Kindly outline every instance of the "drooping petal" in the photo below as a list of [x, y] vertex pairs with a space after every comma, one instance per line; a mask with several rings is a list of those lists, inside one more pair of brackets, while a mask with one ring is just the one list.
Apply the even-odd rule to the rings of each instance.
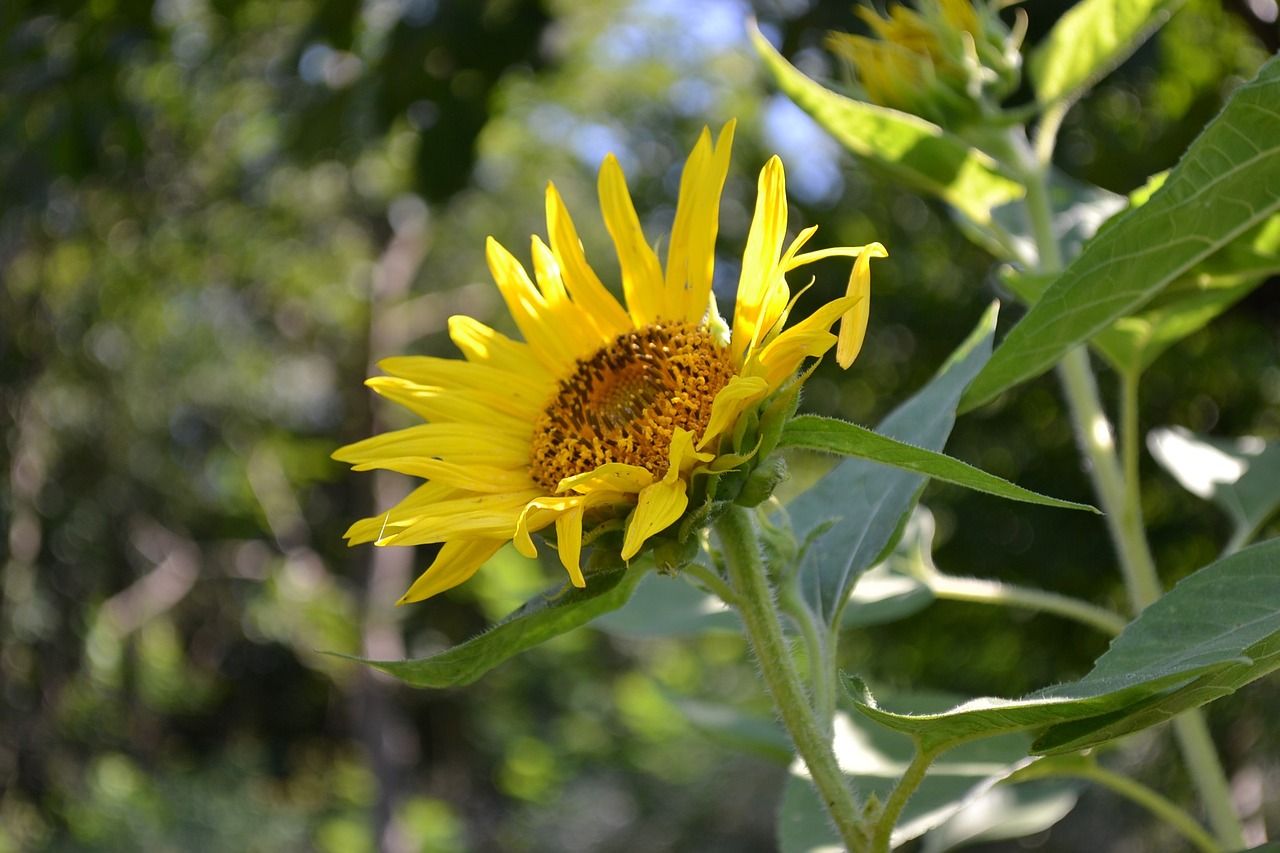
[[676, 314], [668, 319], [696, 323], [700, 321], [707, 306], [714, 275], [714, 256], [720, 200], [726, 178], [736, 121], [730, 121], [722, 129], [713, 147], [708, 128], [704, 130], [685, 165], [667, 259], [665, 283], [665, 300]]
[[661, 318], [672, 319], [679, 307], [668, 304], [664, 298], [663, 274], [657, 255], [645, 240], [621, 167], [614, 155], [609, 153], [600, 169], [598, 187], [603, 217], [616, 249], [620, 267], [624, 295], [632, 322], [639, 328], [652, 323]]
[[852, 364], [860, 351], [864, 339], [869, 317], [870, 287], [870, 260], [874, 257], [887, 257], [887, 252], [879, 242], [867, 245], [857, 259], [851, 272], [846, 295], [856, 297], [858, 302], [842, 316], [838, 337], [836, 358], [840, 367], [846, 369]]
[[712, 461], [714, 454], [698, 452], [695, 447], [693, 433], [677, 427], [673, 433], [669, 454], [670, 458], [668, 469], [662, 479], [640, 490], [636, 507], [627, 523], [621, 555], [627, 561], [638, 552], [648, 538], [664, 530], [681, 517], [688, 505], [688, 476], [696, 463]]
[[713, 401], [710, 419], [701, 439], [697, 445], [697, 449], [701, 450], [730, 430], [745, 410], [768, 393], [770, 384], [762, 377], [741, 375], [733, 377], [730, 381], [717, 395]]
[[586, 584], [580, 565], [581, 548], [582, 544], [584, 505], [580, 503], [556, 519], [557, 546], [562, 564], [570, 575], [571, 582], [578, 588], [585, 588]]
[[654, 481], [654, 475], [645, 468], [630, 464], [613, 462], [604, 464], [590, 471], [564, 478], [558, 483], [557, 493], [563, 493], [571, 490], [583, 494], [595, 491], [612, 491], [626, 493], [637, 493]]
[[461, 584], [467, 580], [505, 544], [505, 540], [500, 539], [478, 540], [455, 540], [447, 542], [442, 546], [431, 566], [412, 584], [410, 588], [396, 604], [404, 604], [420, 601]]
[[[610, 497], [602, 493], [594, 493], [586, 495], [554, 496], [534, 498], [522, 511], [517, 522], [513, 542], [518, 552], [529, 558], [537, 557], [537, 550], [530, 534], [546, 527], [554, 522], [557, 526], [557, 536], [562, 527], [561, 519], [570, 514], [577, 513], [577, 542], [580, 551], [582, 514], [587, 508], [610, 502]], [[562, 545], [561, 559], [574, 581], [575, 585], [582, 586], [577, 554], [571, 551], [570, 555], [573, 559], [573, 565], [565, 561], [565, 552]]]
[[806, 358], [823, 355], [836, 343], [836, 336], [828, 331], [841, 315], [856, 305], [857, 297], [842, 297], [821, 307], [804, 320], [781, 332], [757, 353], [753, 354], [746, 368], [747, 375], [763, 376], [771, 389], [777, 388], [783, 381], [795, 373]]
[[640, 492], [637, 504], [627, 525], [621, 555], [622, 559], [629, 560], [636, 555], [647, 539], [665, 529], [682, 516], [688, 505], [687, 484], [678, 479], [669, 482], [665, 479], [647, 487]]

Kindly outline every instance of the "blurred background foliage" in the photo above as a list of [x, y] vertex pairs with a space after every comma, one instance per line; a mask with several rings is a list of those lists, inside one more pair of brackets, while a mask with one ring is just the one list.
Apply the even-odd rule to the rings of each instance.
[[[957, 235], [939, 207], [863, 172], [785, 99], [770, 92], [744, 35], [749, 14], [810, 74], [840, 76], [822, 45], [827, 30], [861, 28], [849, 2], [720, 0], [6, 0], [0, 14], [0, 512], [6, 530], [0, 613], [0, 850], [770, 851], [783, 769], [767, 756], [740, 755], [688, 723], [677, 704], [712, 697], [768, 712], [741, 639], [626, 640], [583, 629], [524, 655], [464, 691], [414, 692], [316, 650], [421, 655], [471, 636], [558, 575], [506, 550], [470, 584], [419, 606], [390, 606], [430, 557], [426, 549], [345, 549], [342, 530], [408, 487], [393, 477], [349, 473], [327, 457], [336, 446], [409, 421], [377, 405], [361, 384], [379, 357], [396, 353], [454, 354], [443, 329], [448, 315], [467, 312], [509, 329], [482, 258], [489, 233], [523, 256], [529, 233], [541, 233], [545, 181], [557, 182], [606, 281], [612, 252], [595, 212], [595, 169], [609, 150], [621, 159], [650, 236], [669, 229], [683, 156], [704, 124], [741, 123], [724, 205], [717, 283], [727, 304], [754, 197], [755, 173], [773, 151], [787, 164], [794, 228], [818, 222], [821, 245], [884, 241], [893, 257], [877, 266], [868, 345], [849, 374], [824, 364], [807, 389], [806, 407], [870, 424], [930, 375], [998, 292], [988, 258]], [[1230, 90], [1277, 47], [1273, 4], [1195, 0], [1069, 117], [1058, 162], [1067, 171], [1123, 193], [1172, 163]], [[1085, 672], [1105, 641], [1074, 625], [958, 604], [935, 604], [926, 617], [855, 633], [842, 664], [887, 689], [921, 686], [1010, 696]], [[1161, 358], [1147, 375], [1144, 420], [1219, 435], [1280, 435], [1280, 301], [1267, 287]], [[1005, 577], [1111, 603], [1122, 600], [1102, 523], [932, 486], [924, 498], [939, 520], [938, 563], [952, 573]], [[958, 424], [949, 452], [1002, 476], [1069, 499], [1090, 499], [1054, 383], [1042, 379]], [[1280, 790], [1274, 678], [1211, 710], [1225, 762], [1241, 790]], [[1143, 497], [1167, 583], [1210, 560], [1226, 537], [1226, 522], [1153, 469]], [[1098, 795], [1037, 845], [1051, 851], [1129, 840], [1138, 851], [1143, 819], [1096, 821]], [[1137, 740], [1124, 758], [1149, 778], [1168, 778], [1167, 742], [1158, 735]], [[1031, 41], [1069, 4], [1044, 2], [1031, 7]], [[820, 269], [812, 306], [844, 285], [836, 264]]]

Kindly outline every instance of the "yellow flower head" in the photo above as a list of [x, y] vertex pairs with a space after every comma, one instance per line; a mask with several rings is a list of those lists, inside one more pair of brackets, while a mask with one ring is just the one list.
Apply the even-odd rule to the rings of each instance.
[[[435, 560], [400, 601], [417, 601], [462, 583], [509, 540], [523, 555], [537, 554], [531, 534], [552, 527], [559, 556], [574, 586], [586, 586], [581, 564], [584, 527], [622, 526], [621, 559], [629, 560], [686, 514], [691, 480], [704, 471], [725, 469], [742, 458], [723, 450], [743, 419], [795, 375], [804, 360], [837, 347], [837, 361], [847, 368], [862, 344], [869, 297], [869, 260], [886, 254], [879, 244], [801, 253], [816, 228], [807, 228], [785, 245], [787, 210], [782, 163], [774, 156], [760, 173], [758, 199], [745, 250], [730, 335], [716, 312], [711, 290], [720, 198], [727, 172], [734, 126], [731, 121], [714, 142], [705, 128], [685, 166], [665, 267], [643, 236], [620, 166], [611, 154], [600, 167], [599, 188], [603, 217], [618, 253], [625, 304], [618, 303], [588, 264], [573, 222], [553, 184], [546, 190], [548, 241], [532, 237], [533, 276], [492, 237], [486, 247], [490, 269], [524, 341], [513, 340], [467, 316], [452, 316], [448, 331], [465, 358], [393, 357], [379, 364], [388, 375], [367, 380], [377, 392], [422, 416], [427, 423], [348, 445], [333, 455], [360, 470], [384, 468], [423, 478], [427, 481], [386, 513], [356, 522], [346, 534], [352, 544], [443, 544]], [[836, 255], [856, 258], [846, 294], [786, 329], [792, 298], [785, 273], [817, 259]], [[829, 330], [840, 320], [839, 336]]]
[[994, 104], [1014, 90], [1019, 80], [1021, 31], [1025, 18], [1020, 16], [1018, 32], [1010, 33], [993, 9], [979, 0], [977, 7], [969, 0], [917, 0], [918, 12], [900, 4], [890, 8], [885, 18], [865, 6], [856, 10], [871, 30], [872, 37], [834, 32], [828, 41], [833, 51], [851, 63], [866, 101], [916, 114], [948, 127], [960, 124], [980, 114], [986, 101]]

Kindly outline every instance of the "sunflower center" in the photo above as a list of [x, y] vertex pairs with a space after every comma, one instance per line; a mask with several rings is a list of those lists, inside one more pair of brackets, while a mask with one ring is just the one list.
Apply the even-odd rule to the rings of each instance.
[[667, 472], [671, 440], [677, 427], [687, 430], [699, 439], [710, 421], [713, 399], [735, 374], [728, 351], [718, 346], [710, 332], [696, 325], [656, 323], [625, 333], [584, 361], [579, 359], [575, 371], [564, 380], [536, 424], [532, 442], [531, 478], [552, 493], [563, 478], [591, 471], [606, 463], [615, 462], [643, 467], [659, 478]]

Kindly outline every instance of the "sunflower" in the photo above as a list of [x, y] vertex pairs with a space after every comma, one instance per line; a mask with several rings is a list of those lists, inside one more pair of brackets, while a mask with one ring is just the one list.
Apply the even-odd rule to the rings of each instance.
[[[366, 381], [376, 392], [422, 417], [426, 423], [356, 442], [333, 453], [356, 470], [389, 469], [427, 480], [395, 507], [354, 524], [345, 535], [352, 544], [442, 544], [437, 556], [399, 602], [418, 601], [463, 583], [507, 541], [528, 557], [537, 555], [532, 534], [554, 526], [554, 544], [574, 586], [586, 586], [581, 563], [584, 531], [610, 522], [622, 529], [620, 557], [628, 562], [687, 512], [691, 479], [710, 468], [742, 418], [795, 376], [803, 361], [836, 347], [839, 364], [848, 367], [862, 344], [869, 296], [869, 259], [886, 255], [880, 244], [801, 253], [816, 227], [806, 228], [784, 249], [787, 215], [783, 167], [776, 156], [760, 172], [758, 198], [743, 258], [731, 329], [719, 316], [711, 291], [720, 198], [728, 169], [734, 126], [730, 121], [714, 141], [705, 128], [685, 165], [664, 268], [644, 236], [618, 160], [609, 154], [599, 172], [599, 195], [605, 224], [616, 248], [626, 306], [617, 302], [588, 263], [574, 225], [554, 184], [546, 193], [548, 240], [532, 237], [533, 279], [515, 257], [490, 237], [487, 262], [523, 341], [514, 340], [467, 316], [450, 317], [449, 334], [465, 360], [417, 356], [387, 358], [378, 365], [387, 374]], [[846, 294], [785, 329], [793, 300], [785, 278], [787, 271], [829, 256], [856, 257]], [[839, 337], [829, 330], [840, 320]]]

